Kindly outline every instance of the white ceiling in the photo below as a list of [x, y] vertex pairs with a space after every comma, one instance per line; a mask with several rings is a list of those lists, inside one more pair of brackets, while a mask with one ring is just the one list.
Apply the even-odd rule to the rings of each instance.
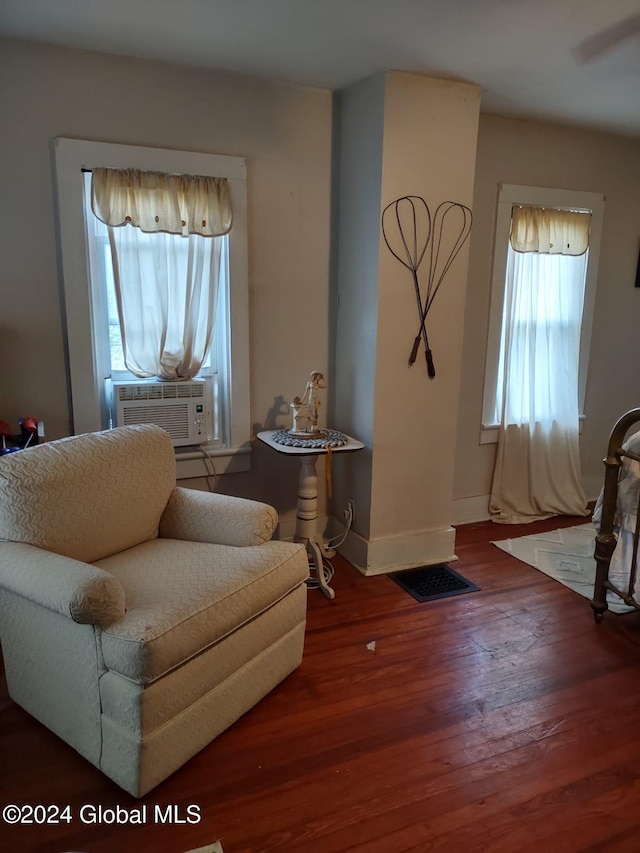
[[337, 90], [382, 70], [394, 69], [468, 81], [482, 86], [482, 111], [595, 127], [640, 137], [640, 31], [628, 23], [623, 40], [584, 64], [575, 53], [582, 41], [634, 15], [640, 25], [640, 0], [0, 0], [0, 34], [54, 44], [244, 73]]

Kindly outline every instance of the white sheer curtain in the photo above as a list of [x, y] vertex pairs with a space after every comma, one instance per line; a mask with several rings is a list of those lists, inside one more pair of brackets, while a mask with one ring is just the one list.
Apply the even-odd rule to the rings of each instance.
[[502, 416], [490, 502], [491, 520], [503, 523], [529, 522], [558, 514], [585, 515], [587, 502], [581, 483], [579, 448], [578, 373], [580, 335], [587, 255], [544, 254], [532, 251], [517, 252], [510, 245], [508, 254], [502, 340], [497, 393], [502, 404]]
[[182, 175], [176, 176], [130, 170], [95, 169], [92, 176], [92, 206], [94, 212], [108, 227], [121, 332], [126, 368], [137, 377], [170, 380], [189, 379], [198, 373], [211, 344], [220, 271], [221, 238], [232, 227], [232, 212], [226, 179]]

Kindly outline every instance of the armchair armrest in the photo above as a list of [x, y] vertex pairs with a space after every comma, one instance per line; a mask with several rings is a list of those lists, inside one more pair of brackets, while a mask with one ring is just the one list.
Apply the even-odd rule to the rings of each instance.
[[82, 624], [90, 624], [106, 627], [125, 614], [125, 600], [124, 591], [119, 581], [111, 574], [95, 566], [23, 543], [0, 542], [0, 587]]
[[278, 519], [275, 509], [267, 504], [247, 499], [176, 487], [173, 492], [161, 518], [159, 528], [160, 537], [235, 546], [260, 545], [270, 540], [276, 527]]

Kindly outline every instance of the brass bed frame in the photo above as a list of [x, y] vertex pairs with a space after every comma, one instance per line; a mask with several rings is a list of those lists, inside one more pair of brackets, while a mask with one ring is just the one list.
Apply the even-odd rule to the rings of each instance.
[[633, 552], [629, 575], [629, 581], [626, 590], [616, 587], [609, 579], [610, 562], [617, 542], [617, 536], [615, 532], [619, 474], [624, 458], [630, 458], [640, 462], [640, 456], [623, 448], [625, 436], [633, 424], [640, 421], [640, 408], [635, 408], [623, 415], [616, 423], [611, 432], [606, 457], [603, 461], [605, 466], [605, 474], [600, 525], [595, 544], [596, 574], [593, 597], [591, 603], [596, 623], [602, 621], [604, 612], [608, 609], [607, 594], [609, 590], [622, 599], [624, 603], [640, 611], [640, 603], [634, 598], [634, 592], [637, 570], [637, 555], [640, 530], [640, 505], [637, 512], [633, 543]]

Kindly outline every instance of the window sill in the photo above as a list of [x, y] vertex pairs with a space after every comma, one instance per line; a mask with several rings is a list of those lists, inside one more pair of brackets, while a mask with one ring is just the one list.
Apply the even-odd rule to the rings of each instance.
[[[493, 444], [497, 444], [500, 426], [500, 424], [490, 424], [488, 425], [483, 425], [481, 429], [479, 444], [482, 445]], [[585, 420], [585, 415], [581, 414], [579, 417], [579, 434], [581, 434], [583, 429], [583, 424]]]
[[493, 424], [489, 425], [482, 425], [479, 444], [481, 445], [490, 444], [496, 444], [498, 441], [499, 424]]
[[191, 447], [179, 448], [175, 450], [176, 459], [177, 479], [190, 479], [210, 476], [223, 474], [249, 471], [251, 467], [251, 445], [249, 444], [240, 447], [232, 448], [215, 445], [203, 445], [195, 449]]

